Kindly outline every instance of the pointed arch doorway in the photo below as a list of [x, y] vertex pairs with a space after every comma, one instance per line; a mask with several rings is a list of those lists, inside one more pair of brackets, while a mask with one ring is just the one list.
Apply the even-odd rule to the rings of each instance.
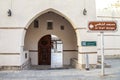
[[[54, 43], [58, 42], [61, 46], [61, 42], [63, 44], [62, 55], [63, 55], [62, 59], [58, 59], [61, 60], [62, 60], [62, 64], [63, 66], [66, 65], [70, 65], [70, 60], [73, 58], [77, 58], [78, 56], [78, 52], [77, 48], [78, 50], [77, 43], [77, 38], [75, 30], [69, 21], [64, 15], [61, 15], [59, 11], [53, 10], [50, 9], [50, 10], [45, 11], [45, 13], [41, 15], [41, 12], [39, 16], [39, 18], [38, 16], [35, 20], [37, 20], [39, 24], [40, 25], [36, 28], [34, 24], [34, 20], [31, 24], [28, 28], [26, 32], [25, 40], [24, 44], [25, 43], [24, 49], [29, 51], [31, 61], [31, 65], [50, 65], [54, 64], [54, 65], [55, 67], [59, 65], [55, 65], [57, 63], [55, 62], [52, 63], [52, 61], [59, 61], [55, 59], [57, 58], [55, 57], [50, 57], [51, 56], [53, 52], [54, 54], [52, 55], [57, 55], [56, 53], [58, 53], [58, 55], [60, 55], [59, 52], [61, 52], [56, 50], [56, 49], [53, 50], [52, 48], [50, 52], [51, 52], [51, 54], [50, 54], [49, 53], [49, 59], [48, 57], [46, 58], [46, 57], [44, 58], [40, 58], [44, 55], [48, 55], [48, 54], [40, 54], [40, 53], [45, 50], [43, 49], [41, 52], [41, 47], [39, 46], [46, 47], [47, 47], [46, 42], [47, 41], [39, 41], [42, 39], [46, 39], [45, 36], [50, 35], [48, 36], [52, 35], [56, 35], [59, 39], [61, 39], [62, 42], [57, 41]], [[50, 29], [48, 27], [48, 23], [51, 22], [52, 22], [53, 25], [51, 26], [54, 28]], [[41, 59], [43, 59], [44, 62], [41, 63]], [[48, 59], [46, 63], [44, 60], [44, 59]], [[51, 48], [53, 47], [48, 47]], [[47, 52], [46, 49], [45, 51]], [[57, 46], [56, 48], [58, 48]], [[50, 44], [51, 46], [51, 43]]]
[[51, 35], [47, 35], [43, 37], [39, 40], [38, 45], [38, 65], [50, 65], [51, 63]]

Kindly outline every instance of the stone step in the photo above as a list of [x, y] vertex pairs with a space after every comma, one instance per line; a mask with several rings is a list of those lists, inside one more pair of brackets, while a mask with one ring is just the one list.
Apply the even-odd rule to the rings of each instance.
[[65, 65], [62, 67], [51, 68], [51, 66], [49, 65], [31, 65], [30, 68], [30, 70], [53, 70], [66, 69], [70, 69], [72, 67], [69, 65]]
[[[96, 69], [97, 68], [101, 68], [101, 61], [97, 61]], [[107, 63], [104, 63], [104, 67], [107, 68], [111, 68], [111, 65]]]

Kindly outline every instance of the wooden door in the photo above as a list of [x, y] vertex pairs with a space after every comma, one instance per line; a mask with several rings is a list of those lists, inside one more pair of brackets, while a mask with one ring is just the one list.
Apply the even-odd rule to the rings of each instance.
[[51, 63], [51, 35], [47, 35], [43, 37], [42, 37], [38, 43], [38, 64], [41, 65], [50, 65]]

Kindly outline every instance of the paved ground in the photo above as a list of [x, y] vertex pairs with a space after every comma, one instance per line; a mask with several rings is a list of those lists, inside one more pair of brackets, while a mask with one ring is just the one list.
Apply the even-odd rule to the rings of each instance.
[[73, 69], [68, 69], [52, 70], [29, 70], [13, 71], [0, 71], [0, 80], [120, 80], [120, 59], [113, 59], [111, 60], [106, 60], [107, 63], [111, 64], [112, 67], [111, 68], [107, 68], [105, 69], [106, 75], [107, 76], [102, 77], [101, 75], [100, 77], [101, 70], [99, 69], [90, 69], [90, 71], [81, 70]]

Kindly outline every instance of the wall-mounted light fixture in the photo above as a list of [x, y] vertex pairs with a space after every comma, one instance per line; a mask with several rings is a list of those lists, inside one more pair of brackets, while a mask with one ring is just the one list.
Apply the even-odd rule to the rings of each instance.
[[83, 11], [83, 15], [87, 15], [87, 11], [84, 7]]
[[8, 13], [8, 16], [12, 16], [12, 11], [9, 9], [7, 13]]

